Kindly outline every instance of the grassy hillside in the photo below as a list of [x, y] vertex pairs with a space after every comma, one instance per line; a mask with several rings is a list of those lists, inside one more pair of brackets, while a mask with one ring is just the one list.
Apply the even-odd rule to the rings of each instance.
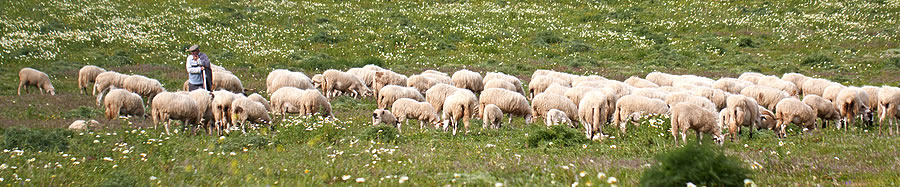
[[[360, 1], [205, 1], [89, 0], [54, 2], [27, 0], [0, 3], [0, 122], [4, 146], [18, 145], [10, 140], [30, 137], [12, 126], [62, 128], [77, 119], [102, 119], [103, 109], [95, 107], [93, 97], [78, 94], [76, 80], [78, 68], [90, 64], [125, 73], [139, 74], [160, 80], [168, 90], [177, 90], [186, 78], [183, 68], [184, 47], [199, 43], [215, 64], [226, 67], [240, 77], [247, 88], [264, 91], [264, 77], [271, 69], [282, 68], [313, 74], [330, 68], [339, 69], [375, 64], [409, 75], [429, 68], [449, 72], [464, 68], [483, 72], [500, 71], [527, 79], [535, 69], [551, 69], [578, 74], [596, 74], [620, 80], [654, 71], [701, 75], [715, 78], [753, 71], [776, 75], [794, 71], [851, 85], [896, 85], [900, 80], [900, 43], [898, 37], [900, 2], [891, 0], [855, 1], [581, 1]], [[9, 147], [0, 156], [0, 184], [50, 185], [151, 184], [173, 185], [244, 184], [354, 184], [356, 178], [364, 178], [367, 184], [396, 185], [404, 175], [412, 185], [473, 184], [540, 185], [605, 184], [609, 178], [597, 178], [598, 172], [617, 178], [622, 185], [635, 185], [656, 154], [673, 149], [667, 123], [647, 122], [626, 136], [606, 128], [615, 138], [597, 142], [580, 142], [564, 148], [559, 141], [543, 141], [539, 147], [527, 146], [529, 137], [545, 129], [541, 124], [527, 125], [520, 119], [502, 130], [482, 130], [477, 119], [470, 134], [454, 137], [445, 132], [405, 128], [397, 140], [371, 138], [380, 130], [369, 126], [369, 112], [376, 107], [371, 99], [358, 100], [342, 97], [331, 102], [341, 121], [327, 122], [317, 119], [296, 118], [277, 122], [277, 132], [258, 131], [222, 138], [211, 136], [161, 135], [147, 119], [101, 121], [106, 128], [85, 132], [40, 132], [36, 134], [61, 134], [50, 142], [67, 142], [69, 148], [26, 149], [22, 154]], [[892, 186], [899, 182], [896, 162], [898, 138], [878, 136], [876, 127], [862, 127], [844, 131], [827, 129], [800, 136], [798, 128], [780, 141], [770, 132], [736, 143], [726, 143], [723, 150], [753, 168], [753, 180], [762, 185], [855, 185]], [[56, 97], [33, 94], [16, 97], [17, 71], [27, 66], [49, 73], [59, 93]]]

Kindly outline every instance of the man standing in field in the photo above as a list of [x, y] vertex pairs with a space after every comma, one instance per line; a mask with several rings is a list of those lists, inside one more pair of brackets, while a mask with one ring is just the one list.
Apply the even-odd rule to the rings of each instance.
[[212, 77], [211, 64], [206, 54], [199, 51], [199, 45], [193, 45], [186, 50], [191, 53], [187, 56], [186, 68], [189, 74], [189, 91], [201, 88], [207, 89], [209, 91], [213, 91], [211, 86], [212, 82]]

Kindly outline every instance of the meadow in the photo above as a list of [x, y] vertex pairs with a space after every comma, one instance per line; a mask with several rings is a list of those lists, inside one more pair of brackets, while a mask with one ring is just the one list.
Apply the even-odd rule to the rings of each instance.
[[[533, 141], [536, 134], [548, 131], [542, 123], [527, 125], [520, 118], [500, 130], [483, 129], [476, 119], [469, 134], [453, 136], [447, 132], [408, 126], [400, 133], [371, 125], [370, 113], [375, 107], [374, 100], [340, 97], [331, 101], [339, 121], [293, 116], [275, 121], [275, 131], [259, 130], [224, 136], [163, 134], [147, 119], [103, 120], [103, 109], [95, 106], [94, 97], [77, 93], [77, 70], [84, 65], [94, 65], [119, 72], [144, 75], [161, 81], [168, 90], [178, 90], [186, 77], [183, 68], [186, 47], [198, 43], [215, 63], [235, 73], [246, 87], [265, 96], [264, 76], [273, 69], [290, 69], [311, 75], [329, 69], [343, 69], [374, 64], [408, 75], [428, 69], [450, 72], [465, 68], [483, 73], [497, 71], [517, 76], [526, 83], [535, 69], [551, 69], [581, 75], [599, 75], [618, 80], [658, 71], [676, 74], [695, 74], [712, 78], [735, 77], [746, 70], [773, 75], [796, 72], [849, 85], [893, 85], [900, 83], [900, 41], [897, 37], [900, 2], [891, 0], [849, 1], [476, 1], [207, 1], [87, 0], [51, 2], [28, 0], [0, 3], [0, 108], [0, 150], [0, 184], [49, 186], [58, 185], [88, 186], [138, 184], [143, 186], [313, 184], [354, 185], [485, 185], [525, 186], [530, 185], [636, 185], [644, 171], [655, 163], [655, 155], [675, 149], [666, 119], [649, 118], [625, 135], [606, 127], [611, 137], [600, 142], [572, 139]], [[793, 127], [786, 138], [779, 139], [770, 131], [761, 131], [754, 138], [744, 137], [738, 142], [727, 142], [720, 149], [752, 170], [751, 178], [758, 185], [795, 186], [827, 185], [894, 186], [900, 181], [898, 138], [877, 133], [879, 127], [856, 126], [845, 131], [828, 128], [805, 133]], [[57, 96], [34, 94], [16, 96], [17, 71], [25, 66], [48, 72], [57, 90]], [[96, 119], [103, 125], [87, 132], [64, 130], [73, 120]]]

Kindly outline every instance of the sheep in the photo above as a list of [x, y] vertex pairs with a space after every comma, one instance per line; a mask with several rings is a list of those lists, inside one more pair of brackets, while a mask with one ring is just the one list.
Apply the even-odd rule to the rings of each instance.
[[241, 81], [238, 77], [234, 75], [229, 73], [219, 72], [213, 72], [212, 81], [212, 90], [225, 90], [230, 91], [234, 93], [243, 93], [244, 89]]
[[590, 92], [597, 91], [602, 92], [605, 97], [607, 106], [605, 106], [611, 110], [606, 110], [607, 120], [611, 116], [612, 116], [615, 111], [610, 108], [615, 108], [616, 102], [619, 98], [613, 90], [609, 88], [600, 88], [580, 87], [576, 87], [566, 92], [565, 96], [575, 103], [580, 103], [585, 98], [585, 94]]
[[321, 74], [315, 74], [311, 79], [312, 84], [315, 88], [324, 89], [323, 85], [324, 81], [324, 76]]
[[372, 120], [373, 118], [373, 125], [377, 125], [382, 123], [387, 125], [391, 125], [392, 126], [397, 127], [398, 123], [397, 118], [390, 111], [382, 109], [376, 109], [373, 113]]
[[746, 73], [742, 73], [738, 78], [740, 80], [747, 81], [753, 83], [754, 85], [758, 84], [759, 77], [760, 78], [766, 76], [760, 73], [752, 72], [744, 72]]
[[42, 95], [46, 90], [51, 95], [55, 95], [55, 89], [52, 84], [48, 75], [35, 69], [29, 68], [24, 68], [19, 71], [18, 77], [19, 75], [18, 95], [21, 95], [21, 91], [24, 87], [27, 94], [28, 91], [28, 86], [36, 86], [39, 90]]
[[786, 133], [785, 131], [786, 127], [789, 123], [793, 123], [809, 129], [815, 129], [816, 115], [817, 117], [816, 111], [796, 98], [787, 98], [778, 102], [776, 106], [775, 115], [777, 122], [776, 126], [779, 137], [785, 137]]
[[720, 113], [721, 120], [720, 123], [723, 123], [723, 126], [729, 128], [729, 135], [732, 140], [741, 132], [741, 127], [745, 126], [750, 127], [750, 137], [752, 138], [756, 129], [762, 125], [762, 120], [757, 101], [749, 97], [741, 95], [732, 95], [727, 97], [726, 102], [726, 106]]
[[442, 114], [441, 118], [444, 119], [444, 130], [447, 130], [448, 126], [453, 126], [453, 133], [455, 136], [459, 124], [459, 120], [462, 119], [465, 128], [465, 132], [468, 133], [469, 123], [470, 118], [474, 116], [478, 100], [474, 93], [467, 89], [460, 89], [447, 97], [443, 104]]
[[384, 109], [388, 107], [392, 106], [395, 101], [402, 98], [409, 98], [418, 101], [425, 101], [425, 99], [422, 95], [416, 88], [410, 87], [405, 87], [394, 85], [389, 85], [384, 87], [379, 91], [380, 95], [377, 99], [378, 107], [380, 109]]
[[515, 90], [514, 91], [519, 93], [524, 96], [527, 95], [522, 85], [522, 82], [517, 78], [515, 76], [507, 75], [501, 72], [490, 72], [486, 74], [485, 75], [483, 80], [482, 80], [486, 85], [486, 83], [496, 79], [503, 80], [515, 86]]
[[224, 129], [228, 129], [228, 127], [231, 123], [232, 118], [231, 113], [232, 106], [231, 105], [236, 95], [231, 92], [223, 90], [213, 91], [213, 99], [211, 103], [212, 110], [215, 121], [213, 126], [217, 127], [217, 131], [220, 131]]
[[722, 90], [728, 92], [732, 94], [740, 94], [741, 90], [754, 84], [750, 82], [733, 78], [722, 78], [714, 82], [713, 87], [713, 88]]
[[548, 76], [559, 79], [563, 80], [567, 85], [571, 85], [572, 82], [580, 76], [578, 76], [563, 72], [559, 72], [551, 70], [536, 70], [532, 75], [531, 80], [535, 80], [537, 78], [541, 76]]
[[270, 103], [263, 97], [260, 95], [256, 93], [254, 93], [247, 97], [251, 100], [259, 103], [264, 105], [266, 111], [271, 111]]
[[441, 112], [443, 108], [444, 102], [448, 96], [454, 94], [457, 90], [462, 89], [451, 85], [445, 84], [438, 84], [433, 86], [427, 90], [425, 96], [425, 100], [435, 108], [437, 112]]
[[325, 96], [322, 93], [315, 89], [308, 89], [303, 92], [303, 95], [299, 98], [299, 103], [292, 102], [293, 105], [301, 107], [300, 112], [301, 115], [310, 115], [315, 113], [319, 113], [323, 116], [330, 118], [334, 118], [332, 107]]
[[839, 129], [853, 123], [855, 117], [860, 116], [866, 125], [871, 125], [873, 120], [872, 113], [869, 106], [867, 105], [869, 98], [868, 94], [862, 88], [852, 87], [851, 88], [843, 89], [833, 103], [841, 115], [841, 120], [842, 124], [837, 125]]
[[84, 94], [84, 91], [88, 88], [86, 87], [92, 86], [96, 79], [97, 75], [106, 71], [105, 69], [95, 66], [91, 65], [87, 65], [82, 67], [79, 71], [78, 80], [78, 87], [81, 94]]
[[612, 108], [607, 98], [612, 96], [600, 91], [591, 91], [584, 94], [584, 98], [579, 102], [577, 114], [580, 122], [584, 127], [587, 138], [594, 140], [602, 139], [602, 127], [607, 121], [609, 112]]
[[413, 75], [413, 76], [408, 77], [406, 86], [416, 88], [421, 94], [425, 94], [426, 91], [433, 86], [438, 84], [441, 83], [448, 84], [448, 85], [453, 83], [449, 82], [443, 82], [438, 79], [434, 79], [432, 75]]
[[665, 100], [665, 101], [670, 107], [675, 105], [679, 103], [688, 102], [695, 104], [703, 108], [714, 112], [719, 111], [714, 103], [708, 99], [704, 97], [699, 96], [695, 96], [688, 93], [678, 93], [674, 94], [670, 94]]
[[881, 88], [880, 87], [870, 86], [863, 86], [862, 88], [869, 96], [868, 101], [865, 106], [869, 106], [871, 110], [873, 110], [877, 109], [878, 104], [880, 95], [879, 94]]
[[761, 126], [759, 126], [759, 128], [772, 130], [776, 130], [777, 120], [775, 117], [775, 114], [771, 111], [761, 106], [757, 106], [760, 116], [761, 121], [760, 122]]
[[508, 123], [511, 123], [512, 117], [513, 115], [520, 116], [524, 116], [526, 124], [530, 124], [532, 122], [533, 112], [531, 106], [529, 106], [527, 99], [520, 93], [498, 88], [490, 88], [482, 91], [479, 100], [479, 108], [476, 110], [483, 112], [486, 105], [493, 104], [500, 108], [503, 113], [507, 114], [509, 118]]
[[675, 80], [677, 76], [665, 73], [659, 72], [651, 72], [645, 76], [645, 79], [654, 83], [658, 85], [659, 86], [672, 86], [673, 81]]
[[484, 89], [493, 88], [497, 88], [504, 89], [512, 91], [516, 91], [516, 86], [511, 83], [507, 82], [508, 81], [498, 79], [494, 79], [484, 84], [483, 90]]
[[305, 90], [293, 87], [284, 87], [279, 89], [270, 95], [271, 100], [270, 107], [274, 113], [279, 114], [295, 113], [299, 113], [299, 105], [296, 106], [291, 103], [295, 102], [299, 103], [299, 98], [304, 94]]
[[833, 103], [827, 100], [822, 97], [815, 95], [808, 95], [803, 98], [802, 102], [807, 105], [811, 107], [812, 109], [816, 110], [817, 117], [822, 119], [822, 127], [825, 128], [829, 121], [840, 120], [840, 113], [836, 109], [833, 104]]
[[445, 73], [433, 70], [427, 70], [420, 74], [420, 75], [431, 78], [432, 79], [437, 83], [451, 84], [452, 86], [452, 78]]
[[123, 88], [127, 90], [148, 98], [148, 101], [152, 101], [155, 96], [160, 93], [165, 91], [161, 83], [157, 80], [149, 78], [139, 75], [133, 75], [126, 78], [123, 82]]
[[633, 90], [632, 91], [630, 95], [637, 95], [651, 98], [656, 99], [665, 100], [666, 97], [670, 94], [657, 88], [638, 88]]
[[266, 91], [269, 95], [271, 97], [273, 93], [281, 88], [286, 87], [294, 87], [300, 89], [311, 89], [315, 88], [312, 82], [306, 75], [301, 72], [291, 72], [289, 71], [277, 73], [274, 70], [273, 73], [270, 73], [271, 83], [267, 77], [267, 89]]
[[400, 74], [387, 70], [383, 70], [381, 71], [377, 71], [375, 74], [374, 86], [373, 90], [376, 98], [380, 97], [379, 92], [384, 86], [390, 85], [407, 86], [407, 76]]
[[[95, 80], [94, 86], [94, 90], [92, 91], [92, 95], [96, 95], [105, 93], [111, 86], [114, 87], [123, 88], [124, 80], [131, 76], [111, 71], [109, 71], [98, 74]], [[98, 100], [97, 104], [100, 105], [100, 100]]]
[[[895, 121], [900, 118], [900, 112], [898, 112], [898, 106], [900, 106], [900, 88], [887, 86], [883, 86], [879, 91], [878, 95], [879, 95], [878, 111], [880, 112], [879, 119], [879, 123], [883, 125], [885, 120], [888, 120], [889, 134], [894, 136], [894, 131]], [[898, 133], [900, 133], [900, 127], [898, 127]], [[881, 134], [881, 128], [879, 128], [879, 134]]]
[[[290, 70], [282, 69], [276, 69], [268, 73], [266, 80], [266, 86], [267, 88], [271, 87], [272, 83], [275, 81], [275, 77], [285, 73], [289, 73], [291, 72]], [[274, 91], [276, 90], [271, 90]], [[268, 92], [271, 93], [273, 92]]]
[[683, 144], [686, 144], [686, 133], [689, 128], [695, 131], [697, 135], [698, 142], [702, 142], [702, 133], [711, 133], [715, 142], [720, 145], [724, 143], [723, 126], [718, 121], [718, 112], [701, 109], [702, 107], [692, 103], [679, 103], [672, 107], [671, 114], [672, 134], [675, 139], [675, 145], [678, 145], [678, 136], [680, 133]]
[[754, 99], [761, 105], [765, 107], [770, 110], [774, 110], [777, 103], [783, 99], [791, 97], [788, 93], [778, 89], [765, 86], [752, 85], [747, 87], [741, 91], [741, 95], [744, 95]]
[[546, 76], [550, 74], [550, 73], [555, 71], [551, 70], [539, 69], [540, 70], [536, 70], [532, 73], [531, 80], [533, 80], [540, 76]]
[[782, 80], [791, 82], [794, 83], [798, 88], [810, 77], [807, 77], [804, 75], [797, 73], [785, 73], [781, 78]]
[[829, 101], [835, 101], [835, 100], [840, 92], [847, 87], [839, 84], [832, 84], [834, 85], [827, 86], [822, 93], [822, 95], [820, 96]]
[[565, 95], [566, 92], [572, 88], [565, 86], [563, 86], [555, 83], [553, 84], [552, 84], [546, 89], [541, 93], [550, 93], [560, 95]]
[[574, 127], [572, 120], [570, 120], [565, 112], [555, 109], [550, 109], [545, 115], [545, 123], [548, 127], [554, 125], [565, 124], [570, 127]]
[[817, 95], [822, 96], [824, 97], [823, 93], [825, 88], [837, 84], [826, 79], [815, 78], [811, 78], [804, 81], [802, 85], [800, 85], [801, 94], [805, 96], [806, 95]]
[[762, 86], [766, 86], [782, 90], [789, 94], [791, 96], [796, 98], [799, 94], [799, 88], [791, 82], [782, 80], [780, 78], [773, 76], [765, 76], [758, 79], [758, 85]]
[[153, 123], [158, 125], [161, 121], [165, 123], [166, 134], [170, 134], [169, 127], [170, 120], [179, 120], [183, 122], [184, 129], [189, 127], [189, 126], [200, 122], [202, 115], [202, 111], [200, 111], [197, 103], [192, 99], [189, 96], [171, 92], [163, 92], [154, 97], [151, 103], [151, 114], [153, 121]]
[[657, 88], [660, 86], [648, 80], [633, 76], [625, 80], [624, 83], [639, 88]]
[[549, 76], [538, 76], [537, 78], [530, 81], [528, 86], [529, 88], [530, 97], [533, 99], [536, 95], [541, 93], [552, 84], [557, 84], [565, 86], [571, 86], [564, 80]]
[[487, 129], [489, 125], [492, 129], [499, 129], [502, 125], [503, 112], [502, 111], [497, 105], [491, 104], [489, 104], [484, 107], [481, 117], [483, 122], [483, 128]]
[[429, 74], [439, 76], [447, 77], [447, 79], [451, 79], [450, 78], [447, 73], [442, 72], [434, 70], [426, 70], [422, 72], [421, 75], [425, 75]]
[[482, 76], [479, 73], [464, 69], [455, 72], [450, 79], [455, 87], [467, 89], [475, 93], [480, 93], [484, 88], [484, 84]]
[[591, 75], [589, 76], [579, 76], [574, 78], [571, 85], [577, 85], [581, 82], [588, 81], [601, 81], [608, 80], [607, 78], [597, 75]]
[[215, 73], [217, 72], [231, 74], [233, 73], [229, 71], [223, 67], [214, 64], [210, 64], [210, 68], [214, 74]]
[[231, 106], [232, 125], [236, 127], [240, 126], [241, 130], [245, 129], [244, 124], [248, 122], [259, 124], [269, 124], [272, 120], [267, 112], [264, 104], [254, 101], [248, 98], [239, 98], [233, 100]]
[[[355, 76], [359, 79], [364, 82], [366, 86], [372, 89], [374, 84], [375, 74], [376, 70], [361, 68], [352, 68], [348, 70], [345, 72], [347, 73]], [[378, 66], [374, 66], [372, 67], [376, 67]]]
[[89, 128], [99, 126], [99, 122], [95, 120], [86, 121], [84, 120], [77, 120], [70, 124], [70, 125], [68, 128], [68, 129], [73, 130], [86, 130]]
[[375, 71], [378, 72], [376, 71], [381, 71], [385, 70], [385, 69], [377, 65], [373, 64], [366, 64], [368, 65], [364, 65], [363, 68], [364, 69]]
[[562, 111], [566, 113], [569, 120], [578, 122], [577, 111], [577, 105], [566, 97], [561, 95], [546, 93], [542, 93], [535, 96], [532, 102], [532, 116], [536, 116], [547, 117], [546, 113], [551, 109], [557, 109]]
[[360, 97], [364, 97], [370, 95], [371, 91], [362, 80], [351, 74], [334, 70], [326, 70], [323, 74], [325, 81], [323, 85], [324, 91], [326, 96], [331, 97], [337, 96], [337, 93], [334, 91], [340, 91], [345, 93], [349, 93], [355, 98]]
[[637, 122], [642, 115], [663, 115], [668, 113], [669, 107], [664, 101], [635, 95], [626, 95], [625, 97], [619, 98], [615, 104], [614, 112], [612, 122], [619, 127], [620, 131], [624, 134], [626, 131], [626, 127], [625, 122], [630, 121]]
[[198, 106], [198, 110], [202, 111], [202, 115], [201, 120], [199, 123], [206, 128], [207, 132], [211, 135], [213, 126], [210, 124], [215, 121], [215, 117], [213, 113], [212, 100], [213, 102], [214, 95], [210, 92], [204, 89], [196, 89], [188, 93], [188, 96], [196, 102]]
[[412, 99], [406, 98], [401, 98], [392, 104], [391, 111], [398, 119], [398, 130], [402, 131], [402, 123], [408, 123], [408, 119], [417, 119], [420, 124], [420, 129], [424, 129], [425, 123], [430, 123], [437, 127], [440, 123], [440, 119], [435, 109], [431, 105], [426, 102], [420, 102]]
[[140, 95], [133, 93], [123, 89], [112, 89], [105, 97], [104, 101], [105, 111], [106, 109], [105, 116], [108, 120], [110, 120], [117, 117], [121, 115], [129, 115], [139, 117], [144, 117], [145, 115], [143, 101]]
[[706, 98], [715, 104], [717, 110], [716, 111], [720, 110], [726, 107], [726, 100], [728, 96], [728, 93], [724, 91], [718, 89], [703, 87], [699, 87], [695, 89], [694, 90], [692, 94], [695, 96], [698, 96]]

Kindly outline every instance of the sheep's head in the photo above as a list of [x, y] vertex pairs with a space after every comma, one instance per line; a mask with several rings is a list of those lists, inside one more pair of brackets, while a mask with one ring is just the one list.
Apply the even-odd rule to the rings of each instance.
[[867, 106], [863, 105], [863, 108], [861, 112], [862, 118], [866, 125], [871, 126], [873, 123], [874, 119], [874, 115], [870, 108]]
[[44, 89], [48, 91], [50, 94], [51, 95], [55, 95], [55, 88], [49, 83], [45, 83], [43, 87], [44, 87]]

